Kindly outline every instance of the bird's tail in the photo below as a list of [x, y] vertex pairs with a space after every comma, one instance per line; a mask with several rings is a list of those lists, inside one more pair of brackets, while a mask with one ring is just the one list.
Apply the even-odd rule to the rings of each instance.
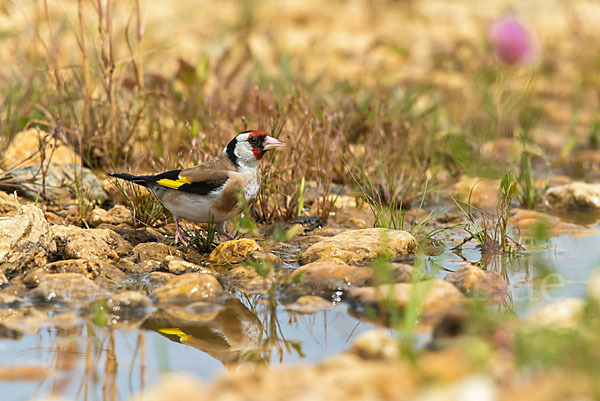
[[147, 180], [147, 176], [137, 176], [125, 173], [109, 173], [108, 175], [112, 177], [119, 178], [146, 187], [148, 182]]

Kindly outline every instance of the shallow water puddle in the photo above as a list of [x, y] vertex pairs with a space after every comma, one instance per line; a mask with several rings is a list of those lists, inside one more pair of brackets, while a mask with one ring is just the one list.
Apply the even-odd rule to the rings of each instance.
[[[178, 320], [180, 327], [171, 327], [175, 321], [166, 322], [164, 314], [155, 313], [143, 324], [148, 330], [102, 329], [92, 325], [85, 325], [72, 332], [54, 329], [43, 330], [35, 334], [26, 334], [15, 340], [3, 339], [0, 344], [4, 364], [12, 366], [40, 366], [50, 369], [48, 377], [29, 380], [0, 381], [2, 400], [26, 400], [36, 396], [53, 393], [73, 400], [129, 399], [130, 395], [155, 382], [160, 375], [171, 371], [188, 372], [206, 380], [214, 378], [237, 361], [261, 361], [276, 366], [282, 364], [316, 362], [347, 349], [356, 335], [375, 326], [357, 321], [348, 314], [344, 305], [338, 305], [335, 309], [310, 315], [291, 314], [279, 307], [275, 313], [265, 315], [262, 311], [255, 315], [237, 300], [232, 300], [236, 306], [224, 310], [230, 319], [225, 318], [220, 326], [214, 319], [209, 324], [197, 324], [195, 328], [185, 325], [183, 318]], [[246, 314], [246, 324], [240, 324], [239, 313]]]
[[[287, 364], [317, 362], [347, 349], [357, 335], [376, 326], [351, 317], [345, 304], [338, 305], [331, 310], [305, 315], [289, 312], [280, 306], [273, 308], [267, 296], [243, 296], [239, 298], [226, 298], [217, 304], [198, 303], [184, 308], [167, 307], [136, 318], [141, 329], [122, 328], [128, 322], [120, 321], [111, 329], [99, 327], [89, 322], [93, 317], [76, 315], [79, 323], [62, 329], [46, 328], [28, 335], [5, 330], [0, 344], [5, 370], [0, 369], [2, 400], [25, 400], [38, 396], [53, 394], [76, 400], [124, 400], [155, 382], [159, 376], [170, 371], [188, 372], [208, 382], [239, 362], [267, 363], [274, 367]], [[551, 237], [543, 247], [527, 246], [527, 250], [512, 257], [496, 256], [488, 261], [486, 268], [498, 272], [509, 284], [509, 296], [498, 308], [508, 308], [525, 317], [533, 310], [552, 301], [565, 297], [584, 297], [586, 292], [586, 281], [592, 270], [600, 266], [600, 232], [583, 228], [579, 234]], [[458, 256], [448, 246], [440, 255], [428, 257], [427, 268], [430, 274], [441, 278], [467, 264], [480, 262], [481, 251], [469, 243]], [[418, 335], [417, 343], [419, 347], [428, 341], [429, 335]], [[27, 366], [38, 368], [21, 373], [14, 368]], [[129, 327], [138, 327], [132, 317]]]
[[[575, 235], [563, 235], [549, 238], [543, 247], [525, 244], [526, 251], [514, 256], [497, 255], [482, 263], [487, 270], [498, 272], [509, 285], [509, 297], [503, 306], [509, 308], [521, 316], [526, 316], [533, 310], [558, 299], [569, 297], [583, 298], [586, 294], [587, 280], [592, 271], [600, 267], [600, 234], [596, 228], [584, 229]], [[481, 251], [471, 244], [463, 248], [461, 257], [447, 249], [441, 255], [430, 257], [429, 269], [431, 274], [444, 278], [448, 272], [433, 266], [435, 265], [454, 271], [467, 264], [479, 262], [482, 258]]]

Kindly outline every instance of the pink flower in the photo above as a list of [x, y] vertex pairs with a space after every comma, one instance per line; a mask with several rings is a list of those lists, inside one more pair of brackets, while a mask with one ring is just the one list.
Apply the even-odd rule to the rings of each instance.
[[535, 51], [535, 47], [534, 40], [530, 32], [516, 19], [512, 17], [502, 17], [494, 22], [491, 27], [489, 33], [489, 39], [499, 59], [508, 64], [514, 64], [529, 61], [533, 58]]

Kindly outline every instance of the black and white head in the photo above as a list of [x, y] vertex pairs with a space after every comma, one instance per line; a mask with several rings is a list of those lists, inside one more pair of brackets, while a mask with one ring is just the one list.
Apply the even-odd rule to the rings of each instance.
[[239, 134], [226, 146], [225, 151], [232, 163], [237, 166], [244, 167], [257, 167], [259, 162], [268, 150], [284, 146], [284, 143], [270, 136], [268, 136], [266, 132], [250, 130]]

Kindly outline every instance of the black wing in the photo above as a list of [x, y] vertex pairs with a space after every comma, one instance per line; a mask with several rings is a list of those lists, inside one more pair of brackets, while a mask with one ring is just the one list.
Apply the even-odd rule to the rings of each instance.
[[228, 174], [219, 174], [213, 178], [201, 181], [191, 182], [185, 177], [180, 177], [181, 170], [172, 170], [160, 174], [154, 175], [135, 176], [123, 173], [109, 175], [114, 177], [124, 179], [131, 182], [148, 187], [150, 185], [157, 185], [161, 187], [168, 188], [188, 193], [192, 193], [200, 195], [207, 195], [224, 186], [228, 179]]

